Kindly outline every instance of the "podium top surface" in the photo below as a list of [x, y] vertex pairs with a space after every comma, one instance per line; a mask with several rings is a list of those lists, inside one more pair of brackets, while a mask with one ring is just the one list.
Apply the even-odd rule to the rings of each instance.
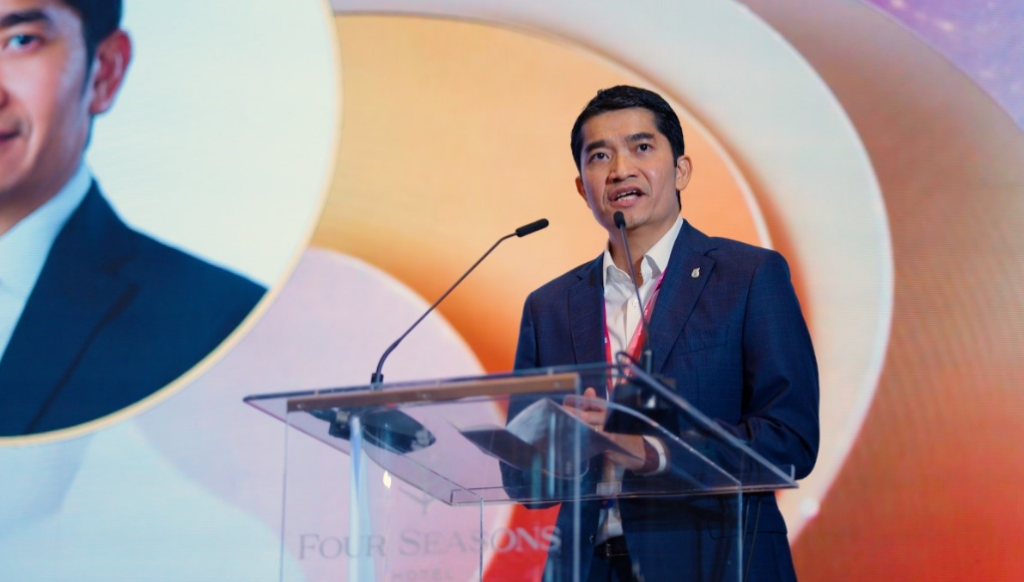
[[[600, 364], [524, 371], [507, 374], [337, 388], [248, 396], [244, 402], [284, 422], [290, 430], [297, 430], [345, 454], [366, 458], [391, 475], [450, 505], [509, 502], [546, 503], [605, 497], [679, 497], [723, 494], [797, 487], [788, 468], [776, 467], [679, 396], [663, 382], [633, 366]], [[638, 475], [625, 471], [602, 471], [608, 450], [615, 450], [615, 437], [621, 434], [639, 434], [657, 447], [662, 469], [653, 475]], [[564, 405], [567, 397], [576, 398], [591, 386], [600, 396], [589, 402], [607, 409], [605, 425], [595, 430], [578, 420]]]

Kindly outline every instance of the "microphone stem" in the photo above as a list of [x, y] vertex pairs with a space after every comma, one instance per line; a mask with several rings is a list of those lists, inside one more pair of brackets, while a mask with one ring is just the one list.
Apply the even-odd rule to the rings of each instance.
[[500, 238], [442, 295], [394, 342], [388, 347], [381, 357], [374, 373], [371, 378], [371, 384], [374, 389], [378, 389], [383, 382], [382, 368], [385, 361], [390, 354], [419, 324], [424, 319], [486, 258], [504, 241], [518, 235], [511, 233]]
[[636, 271], [630, 250], [626, 235], [626, 228], [624, 220], [619, 225], [619, 229], [629, 268], [630, 277], [633, 284], [637, 299], [640, 313], [640, 320], [644, 336], [643, 349], [640, 365], [649, 375], [651, 373], [652, 363], [652, 353], [649, 332], [645, 315], [644, 303], [640, 291]]

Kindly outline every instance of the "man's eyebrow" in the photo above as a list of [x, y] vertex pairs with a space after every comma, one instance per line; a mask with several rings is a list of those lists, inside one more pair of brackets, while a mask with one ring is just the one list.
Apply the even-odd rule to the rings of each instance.
[[582, 150], [582, 154], [587, 154], [592, 151], [596, 149], [602, 148], [607, 146], [607, 142], [601, 138], [600, 140], [596, 140], [585, 145]]
[[52, 18], [42, 10], [34, 9], [9, 13], [0, 17], [0, 28], [10, 28], [22, 24], [42, 21], [47, 24], [53, 24]]
[[640, 132], [633, 134], [629, 135], [625, 140], [630, 143], [634, 143], [640, 141], [654, 140], [655, 134], [648, 132]]

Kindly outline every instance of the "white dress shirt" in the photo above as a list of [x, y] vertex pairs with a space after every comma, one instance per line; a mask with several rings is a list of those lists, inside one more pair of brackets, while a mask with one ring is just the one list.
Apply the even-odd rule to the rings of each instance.
[[[641, 310], [630, 276], [614, 264], [610, 251], [606, 248], [603, 261], [603, 274], [607, 335], [612, 356], [627, 349], [640, 324]], [[678, 218], [672, 227], [649, 250], [642, 258], [639, 276], [643, 282], [639, 287], [645, 308], [649, 304], [659, 281], [667, 266], [674, 245], [683, 224], [682, 218]], [[601, 512], [600, 527], [596, 541], [600, 543], [614, 537], [624, 535], [617, 503]], [[660, 462], [655, 474], [664, 471], [667, 461], [663, 445], [658, 439], [646, 439], [659, 453]], [[612, 477], [615, 483], [620, 482], [624, 471], [621, 466], [616, 466]]]
[[19, 222], [11, 229], [0, 237], [0, 356], [1, 360], [30, 295], [36, 283], [55, 240], [67, 221], [78, 207], [90, 189], [92, 177], [84, 162], [69, 181], [56, 195]]

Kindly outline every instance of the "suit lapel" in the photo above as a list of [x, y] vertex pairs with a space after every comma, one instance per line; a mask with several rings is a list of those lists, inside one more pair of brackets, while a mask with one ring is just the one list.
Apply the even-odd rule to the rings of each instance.
[[713, 270], [716, 261], [705, 254], [716, 247], [711, 239], [691, 226], [688, 222], [684, 222], [673, 248], [655, 308], [650, 321], [650, 331], [654, 351], [652, 369], [657, 372], [662, 371], [669, 353], [681, 334]]
[[4, 404], [0, 409], [0, 434], [20, 434], [31, 430], [34, 423], [58, 396], [90, 342], [113, 313], [131, 298], [133, 287], [118, 277], [116, 270], [133, 252], [126, 229], [94, 186], [56, 239], [0, 363], [0, 399]]

